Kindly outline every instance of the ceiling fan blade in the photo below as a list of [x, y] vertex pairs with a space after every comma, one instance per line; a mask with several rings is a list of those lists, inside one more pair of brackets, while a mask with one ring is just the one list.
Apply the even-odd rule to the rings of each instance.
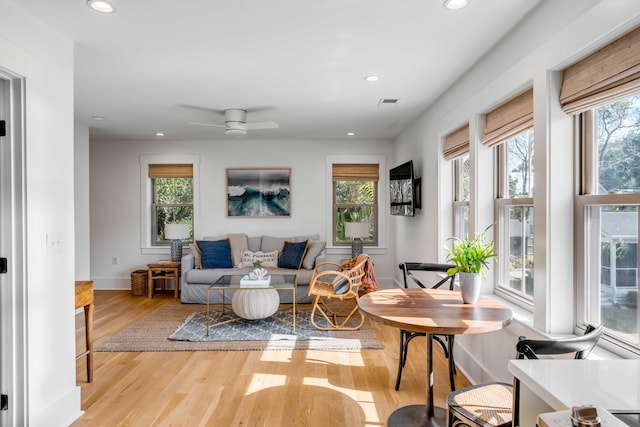
[[246, 125], [247, 129], [253, 130], [258, 129], [272, 129], [279, 128], [279, 126], [276, 122], [272, 121], [266, 121], [262, 122], [258, 122], [248, 123]]
[[213, 124], [209, 123], [193, 122], [189, 122], [189, 124], [194, 125], [206, 126], [215, 127], [220, 127], [224, 128], [226, 127], [225, 125]]
[[225, 110], [209, 108], [195, 105], [183, 104], [177, 104], [179, 107], [196, 110], [208, 112], [212, 112], [217, 114], [224, 115], [225, 111]]

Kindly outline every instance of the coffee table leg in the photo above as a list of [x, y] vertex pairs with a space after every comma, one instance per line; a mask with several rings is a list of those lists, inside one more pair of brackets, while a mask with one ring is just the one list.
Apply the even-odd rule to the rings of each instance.
[[209, 336], [209, 316], [210, 308], [209, 295], [209, 291], [207, 288], [206, 293], [207, 308], [206, 323], [206, 336]]
[[293, 291], [293, 334], [296, 334], [296, 297], [297, 299], [296, 290], [296, 286], [294, 286]]

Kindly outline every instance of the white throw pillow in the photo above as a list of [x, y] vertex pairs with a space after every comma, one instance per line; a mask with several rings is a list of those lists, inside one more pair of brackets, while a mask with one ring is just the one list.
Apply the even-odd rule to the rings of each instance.
[[241, 251], [241, 262], [239, 267], [253, 267], [253, 262], [261, 259], [262, 263], [261, 267], [276, 267], [278, 258], [278, 251], [266, 252], [254, 252], [247, 250]]

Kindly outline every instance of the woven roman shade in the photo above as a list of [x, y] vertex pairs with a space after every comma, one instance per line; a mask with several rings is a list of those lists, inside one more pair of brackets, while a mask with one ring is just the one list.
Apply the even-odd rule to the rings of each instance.
[[148, 168], [148, 176], [151, 178], [193, 178], [193, 164], [150, 164]]
[[379, 168], [379, 164], [332, 164], [332, 177], [334, 181], [377, 181], [379, 177], [378, 172]]
[[633, 94], [640, 90], [640, 28], [637, 28], [609, 44], [582, 60], [564, 70], [560, 101], [563, 110], [569, 114], [576, 114]]
[[469, 125], [467, 124], [446, 136], [443, 148], [443, 155], [446, 160], [451, 160], [469, 153]]
[[486, 114], [486, 120], [484, 134], [482, 143], [491, 147], [498, 145], [533, 127], [533, 88], [518, 96], [503, 104]]

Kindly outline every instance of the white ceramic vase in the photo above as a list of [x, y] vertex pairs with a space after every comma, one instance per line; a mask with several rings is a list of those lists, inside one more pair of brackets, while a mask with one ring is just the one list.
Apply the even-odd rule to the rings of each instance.
[[245, 319], [252, 320], [263, 319], [271, 316], [278, 311], [280, 300], [278, 291], [274, 289], [252, 289], [250, 290], [239, 290], [234, 293], [232, 300], [232, 308], [235, 314], [240, 317]]
[[463, 302], [466, 304], [474, 304], [478, 299], [480, 294], [481, 288], [481, 280], [482, 278], [480, 273], [469, 273], [459, 272], [458, 274], [460, 286]]

